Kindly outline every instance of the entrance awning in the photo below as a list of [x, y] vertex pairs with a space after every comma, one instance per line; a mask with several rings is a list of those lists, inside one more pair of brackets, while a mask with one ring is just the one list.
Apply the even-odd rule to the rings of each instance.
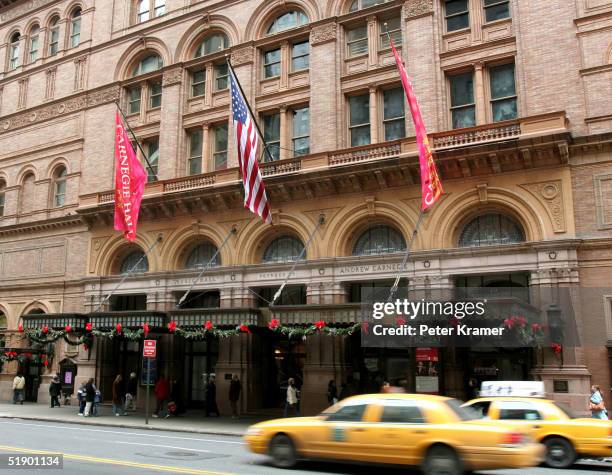
[[83, 331], [87, 322], [87, 316], [75, 313], [63, 313], [61, 314], [33, 314], [25, 315], [22, 317], [24, 329], [37, 329], [46, 326], [51, 329], [56, 330], [63, 330], [68, 325], [72, 326], [73, 331]]
[[261, 312], [255, 308], [207, 308], [203, 309], [193, 309], [175, 310], [168, 312], [169, 319], [175, 321], [179, 327], [200, 327], [209, 321], [216, 326], [237, 326], [242, 324], [251, 325], [261, 325]]
[[310, 304], [306, 305], [280, 306], [274, 307], [270, 310], [271, 318], [279, 319], [282, 324], [310, 324], [317, 321], [322, 320], [329, 324], [352, 324], [364, 322], [370, 315], [366, 308], [360, 304], [337, 304], [333, 305], [317, 304], [315, 305]]
[[168, 319], [166, 313], [154, 311], [117, 311], [115, 312], [101, 312], [91, 313], [87, 315], [89, 320], [95, 329], [109, 330], [114, 328], [120, 323], [122, 327], [136, 329], [141, 327], [144, 323], [148, 324], [150, 328], [166, 328]]

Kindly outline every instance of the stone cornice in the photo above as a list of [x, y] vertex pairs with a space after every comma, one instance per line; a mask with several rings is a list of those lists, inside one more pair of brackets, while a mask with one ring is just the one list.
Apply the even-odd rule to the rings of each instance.
[[79, 215], [74, 215], [70, 216], [26, 223], [20, 223], [3, 227], [0, 227], [0, 237], [29, 233], [40, 231], [46, 231], [52, 229], [57, 229], [71, 227], [73, 226], [86, 225]]
[[111, 103], [119, 100], [120, 94], [120, 88], [119, 84], [111, 84], [111, 85], [91, 90], [23, 111], [0, 118], [0, 134], [17, 129], [37, 124], [45, 121], [104, 104]]

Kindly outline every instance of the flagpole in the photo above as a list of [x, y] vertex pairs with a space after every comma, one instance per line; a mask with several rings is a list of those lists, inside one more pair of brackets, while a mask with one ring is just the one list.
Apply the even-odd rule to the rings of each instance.
[[124, 124], [125, 124], [132, 136], [138, 148], [142, 153], [150, 172], [152, 173], [156, 181], [159, 179], [157, 175], [154, 171], [152, 166], [148, 159], [147, 155], [137, 139], [136, 135], [130, 126], [126, 116], [121, 108], [118, 99], [115, 103], [123, 119]]
[[319, 217], [317, 224], [312, 232], [299, 255], [295, 260], [286, 278], [275, 294], [272, 300], [269, 304], [269, 307], [272, 307], [277, 299], [279, 298], [284, 288], [288, 282], [292, 275], [297, 265], [301, 260], [305, 254], [306, 250], [313, 239], [320, 226], [324, 224], [325, 220], [325, 215], [321, 214]]
[[267, 154], [270, 161], [275, 161], [270, 152], [269, 147], [259, 126], [257, 122], [256, 117], [252, 110], [240, 83], [231, 64], [230, 56], [226, 54], [226, 60], [229, 68], [243, 97], [247, 107], [253, 120], [255, 126], [264, 146], [264, 149]]
[[232, 228], [225, 238], [221, 245], [216, 251], [198, 275], [193, 279], [189, 288], [183, 295], [175, 307], [179, 308], [184, 302], [191, 291], [197, 282], [201, 277], [204, 273], [204, 272], [210, 268], [212, 264], [225, 246], [229, 240], [229, 238], [237, 232], [236, 227], [232, 227]]
[[144, 259], [163, 239], [161, 233], [155, 241], [132, 267], [123, 277], [121, 280], [110, 293], [106, 295], [104, 299], [100, 302], [97, 308], [91, 313], [95, 313], [99, 311], [102, 307], [123, 284], [131, 274], [133, 274], [138, 266]]

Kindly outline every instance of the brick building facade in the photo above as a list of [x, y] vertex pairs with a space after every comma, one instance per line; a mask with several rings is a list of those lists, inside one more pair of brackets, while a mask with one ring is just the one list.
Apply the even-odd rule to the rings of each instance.
[[[496, 378], [542, 378], [550, 395], [582, 410], [590, 383], [611, 388], [612, 292], [604, 289], [612, 279], [612, 36], [612, 3], [608, 0], [570, 0], [554, 6], [521, 0], [293, 0], [287, 1], [85, 0], [0, 1], [0, 319], [5, 348], [34, 353], [50, 352], [23, 339], [16, 329], [25, 315], [50, 314], [59, 319], [93, 312], [92, 321], [110, 327], [119, 321], [137, 329], [144, 319], [160, 319], [160, 331], [169, 318], [200, 325], [208, 319], [221, 326], [247, 321], [263, 331], [214, 341], [190, 342], [163, 334], [158, 370], [183, 383], [186, 400], [195, 405], [202, 401], [203, 377], [217, 373], [221, 410], [226, 411], [227, 376], [238, 372], [245, 386], [242, 411], [273, 409], [281, 404], [283, 383], [289, 375], [300, 378], [306, 413], [324, 408], [327, 381], [356, 379], [395, 378], [414, 391], [415, 352], [372, 353], [360, 348], [354, 338], [317, 336], [295, 343], [264, 332], [272, 313], [263, 304], [281, 283], [322, 212], [326, 219], [273, 314], [289, 324], [324, 320], [348, 325], [356, 322], [360, 292], [392, 281], [417, 218], [420, 194], [416, 142], [385, 32], [398, 44], [414, 83], [446, 192], [416, 239], [403, 291], [414, 297], [471, 283], [522, 286], [536, 305], [550, 287], [591, 288], [576, 316], [583, 333], [607, 331], [607, 342], [564, 349], [562, 362], [547, 347], [516, 364], [513, 354], [443, 352], [440, 392], [465, 398], [476, 367], [496, 368]], [[231, 60], [272, 151], [262, 168], [272, 206], [274, 226], [267, 227], [244, 210], [227, 91], [227, 56]], [[130, 245], [113, 230], [113, 131], [116, 103], [120, 104], [153, 167], [143, 202], [138, 240]], [[140, 371], [140, 342], [97, 339], [89, 352], [58, 340], [50, 368], [28, 364], [29, 398], [45, 400], [50, 376], [64, 367], [76, 368], [76, 384], [93, 375], [108, 395], [113, 374]], [[188, 310], [175, 311], [178, 299], [234, 226], [236, 230], [211, 270], [197, 283]], [[108, 302], [102, 300], [160, 235], [162, 240]], [[6, 400], [18, 362], [9, 362], [0, 373], [0, 395]]]

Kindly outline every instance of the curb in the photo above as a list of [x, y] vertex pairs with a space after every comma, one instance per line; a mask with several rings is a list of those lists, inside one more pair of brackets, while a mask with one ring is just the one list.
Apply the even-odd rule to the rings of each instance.
[[133, 424], [125, 423], [112, 423], [102, 421], [98, 422], [79, 420], [64, 420], [40, 416], [24, 416], [18, 415], [0, 414], [0, 419], [26, 420], [33, 421], [53, 422], [58, 423], [90, 426], [123, 428], [147, 430], [156, 430], [168, 432], [178, 432], [224, 436], [239, 437], [243, 436], [243, 432], [228, 431], [209, 429], [199, 429], [184, 427], [169, 427]]

